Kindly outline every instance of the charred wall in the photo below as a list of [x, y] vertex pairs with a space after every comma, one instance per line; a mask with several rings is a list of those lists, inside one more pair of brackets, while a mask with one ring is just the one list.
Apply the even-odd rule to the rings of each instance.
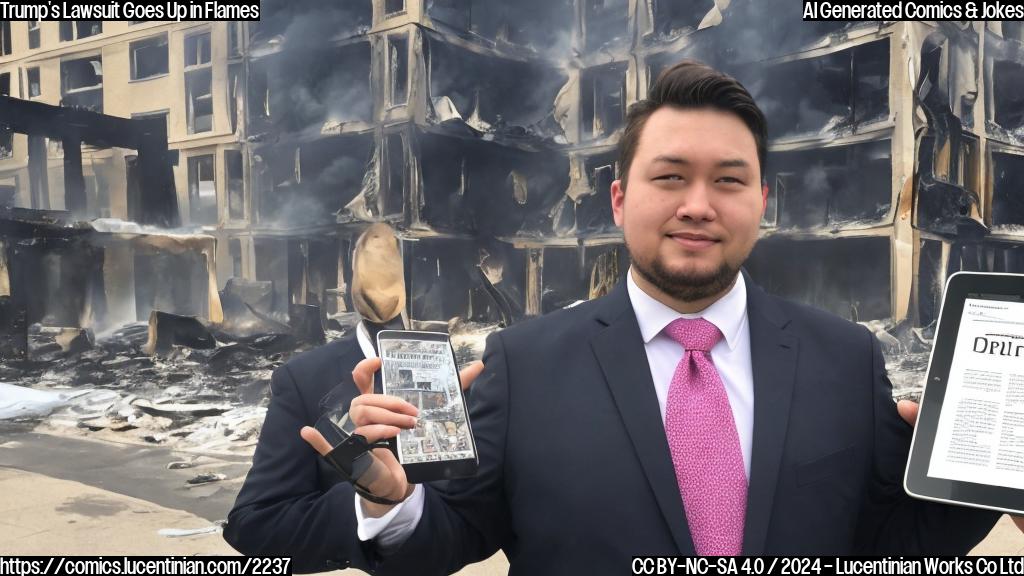
[[203, 253], [189, 252], [177, 254], [154, 250], [139, 249], [134, 254], [135, 297], [137, 316], [137, 320], [148, 321], [151, 311], [156, 310], [187, 316], [208, 317], [208, 263]]
[[771, 119], [768, 132], [774, 138], [845, 129], [885, 118], [889, 112], [889, 39], [884, 39], [860, 45], [819, 57], [787, 61], [763, 69], [745, 71], [744, 77], [760, 77], [761, 81], [751, 82], [758, 87], [753, 94], [767, 117]]
[[327, 38], [352, 36], [366, 33], [372, 25], [373, 11], [373, 0], [346, 0], [342, 2], [321, 2], [317, 0], [272, 0], [261, 3], [261, 17], [250, 32], [250, 36], [254, 45], [260, 45], [276, 38], [280, 39], [285, 38], [314, 45], [321, 44]]
[[258, 158], [254, 164], [254, 179], [257, 192], [257, 218], [260, 227], [302, 228], [333, 223], [337, 212], [341, 211], [360, 191], [367, 166], [373, 158], [376, 145], [374, 137], [372, 133], [325, 137], [303, 142], [294, 141], [261, 147], [257, 153]]
[[[268, 312], [284, 322], [293, 306], [319, 306], [325, 318], [350, 311], [351, 241], [371, 222], [390, 221], [402, 237], [413, 321], [507, 323], [595, 296], [626, 272], [629, 262], [611, 215], [608, 189], [621, 172], [615, 147], [629, 105], [644, 97], [657, 74], [683, 57], [698, 57], [734, 74], [750, 89], [769, 119], [768, 209], [762, 224], [762, 243], [750, 258], [750, 273], [768, 289], [862, 321], [930, 323], [943, 280], [956, 269], [1016, 270], [1024, 216], [1021, 189], [1024, 117], [1018, 87], [1024, 77], [1024, 34], [1016, 23], [801, 22], [787, 1], [646, 0], [355, 0], [332, 3], [277, 0], [264, 5], [264, 19], [237, 38], [223, 67], [211, 61], [210, 79], [233, 78], [230, 89], [211, 80], [209, 108], [198, 123], [230, 144], [231, 158], [217, 145], [189, 141], [175, 171], [186, 222], [217, 238], [216, 255], [128, 251], [137, 317], [152, 306], [198, 315], [213, 313], [205, 269], [268, 286]], [[96, 156], [73, 139], [41, 135], [22, 142], [30, 153], [19, 168], [0, 175], [0, 203], [66, 208], [85, 220], [113, 215], [118, 208], [103, 195], [123, 166], [116, 161], [83, 161], [83, 174], [63, 168], [65, 158]], [[114, 89], [115, 61], [103, 51], [68, 57], [58, 92], [72, 109], [106, 105], [89, 99]], [[174, 227], [164, 200], [151, 205], [141, 151], [138, 160], [125, 160], [128, 219]], [[17, 78], [0, 69], [0, 91], [16, 93]], [[173, 268], [181, 278], [151, 282]], [[99, 86], [94, 61], [108, 71]], [[34, 320], [47, 315], [34, 307], [27, 316]], [[9, 251], [25, 238], [5, 239]], [[162, 120], [174, 124], [177, 111]]]
[[371, 80], [371, 44], [364, 39], [338, 46], [320, 44], [289, 49], [288, 45], [281, 51], [255, 61], [250, 65], [249, 102], [251, 129], [256, 134], [269, 132], [280, 133], [300, 132], [306, 129], [319, 131], [325, 123], [370, 122], [374, 114], [374, 99]]
[[435, 33], [426, 35], [425, 45], [427, 56], [429, 90], [434, 108], [448, 104], [438, 99], [447, 98], [464, 121], [479, 130], [486, 131], [490, 128], [501, 132], [518, 126], [520, 130], [542, 123], [552, 112], [552, 103], [567, 80], [564, 72], [543, 61], [499, 56], [446, 42], [444, 37]]
[[492, 45], [511, 44], [531, 48], [536, 51], [561, 57], [570, 44], [574, 17], [574, 8], [572, 0], [525, 0], [514, 3], [505, 2], [495, 3], [488, 0], [426, 0], [426, 11], [433, 25], [441, 29], [465, 36], [479, 38]]
[[599, 288], [602, 273], [606, 270], [611, 272], [613, 276], [624, 274], [629, 265], [628, 254], [623, 246], [613, 245], [601, 245], [597, 246], [576, 246], [566, 247], [548, 246], [543, 249], [543, 288], [541, 305], [543, 314], [595, 297], [594, 290]]
[[796, 242], [774, 239], [761, 240], [747, 265], [751, 275], [769, 292], [814, 306], [856, 321], [887, 319], [891, 314], [891, 293], [889, 280], [891, 267], [891, 239], [884, 237], [871, 238], [849, 238], [841, 240], [812, 240]]
[[1024, 226], [1024, 194], [1020, 194], [1024, 188], [1024, 155], [993, 151], [991, 155], [992, 191], [991, 221], [994, 226]]
[[891, 172], [892, 140], [879, 140], [866, 143], [773, 154], [768, 173], [768, 182], [777, 204], [766, 216], [780, 228], [835, 228], [857, 223], [866, 224], [878, 224], [889, 214], [892, 207]]
[[496, 143], [418, 131], [417, 138], [422, 175], [423, 201], [421, 216], [426, 224], [440, 231], [462, 231], [486, 238], [518, 235], [553, 234], [550, 214], [568, 185], [568, 160], [560, 154], [544, 151], [529, 151]]

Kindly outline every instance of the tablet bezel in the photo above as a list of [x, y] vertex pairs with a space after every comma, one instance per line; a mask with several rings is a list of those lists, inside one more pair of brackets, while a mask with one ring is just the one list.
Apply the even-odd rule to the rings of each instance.
[[929, 360], [926, 383], [922, 395], [919, 414], [912, 439], [910, 453], [904, 479], [904, 488], [910, 496], [946, 503], [977, 507], [1011, 513], [1024, 514], [1024, 489], [1014, 489], [1006, 487], [930, 477], [927, 473], [936, 437], [940, 411], [943, 403], [965, 301], [971, 295], [977, 294], [1019, 297], [1024, 303], [1024, 275], [1000, 273], [956, 272], [947, 279], [933, 345]]

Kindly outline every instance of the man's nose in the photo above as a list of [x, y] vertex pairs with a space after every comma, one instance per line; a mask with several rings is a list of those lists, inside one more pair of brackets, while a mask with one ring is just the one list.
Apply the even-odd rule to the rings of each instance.
[[713, 220], [715, 217], [715, 211], [711, 204], [711, 191], [706, 183], [702, 182], [697, 182], [687, 187], [681, 196], [679, 204], [676, 211], [676, 218], [680, 220]]

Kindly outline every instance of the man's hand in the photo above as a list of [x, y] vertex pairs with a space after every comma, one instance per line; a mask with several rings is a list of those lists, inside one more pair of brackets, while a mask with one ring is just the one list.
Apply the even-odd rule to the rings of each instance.
[[[357, 427], [354, 432], [363, 436], [371, 443], [396, 437], [401, 430], [415, 427], [418, 410], [410, 403], [397, 397], [373, 393], [374, 374], [382, 367], [379, 357], [360, 361], [352, 372], [353, 379], [360, 393], [351, 403], [348, 416]], [[413, 486], [408, 483], [404, 470], [393, 453], [386, 448], [377, 448], [372, 452], [376, 462], [367, 474], [369, 481], [363, 485], [376, 495], [396, 501], [405, 500], [412, 492]], [[331, 446], [315, 428], [307, 426], [301, 429], [300, 436], [322, 456], [330, 452]], [[464, 391], [468, 389], [483, 370], [483, 362], [474, 362], [459, 372]], [[367, 516], [378, 517], [390, 510], [392, 506], [377, 504], [364, 500], [362, 504]]]
[[900, 400], [897, 404], [897, 410], [899, 414], [906, 422], [912, 426], [916, 426], [919, 409], [919, 404], [909, 400]]
[[[919, 409], [919, 404], [909, 400], [900, 400], [897, 405], [897, 409], [901, 417], [911, 425], [915, 427]], [[1024, 516], [1010, 515], [1011, 518], [1020, 531], [1024, 533]]]

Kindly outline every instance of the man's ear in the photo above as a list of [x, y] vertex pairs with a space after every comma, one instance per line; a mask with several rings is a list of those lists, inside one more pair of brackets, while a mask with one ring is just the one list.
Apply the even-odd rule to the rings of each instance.
[[613, 218], [617, 227], [621, 228], [623, 220], [623, 210], [625, 190], [622, 183], [622, 180], [616, 180], [612, 182], [610, 189], [611, 199], [611, 205], [613, 213]]
[[762, 217], [763, 219], [767, 206], [767, 201], [769, 192], [769, 188], [767, 182], [763, 182], [762, 193], [763, 200], [762, 211]]

